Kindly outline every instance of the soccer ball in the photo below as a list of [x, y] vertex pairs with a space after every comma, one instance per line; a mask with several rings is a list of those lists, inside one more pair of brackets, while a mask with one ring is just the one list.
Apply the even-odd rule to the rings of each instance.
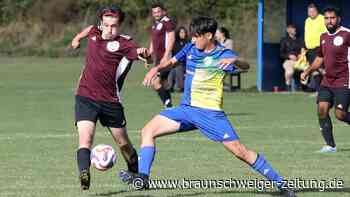
[[113, 167], [116, 161], [117, 157], [117, 156], [112, 146], [104, 144], [98, 144], [100, 145], [96, 145], [92, 150], [91, 155], [91, 163], [96, 169], [101, 171], [105, 171]]

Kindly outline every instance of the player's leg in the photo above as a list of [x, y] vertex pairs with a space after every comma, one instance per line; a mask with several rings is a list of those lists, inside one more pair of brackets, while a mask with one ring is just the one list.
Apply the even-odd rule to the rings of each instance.
[[97, 112], [98, 110], [95, 102], [85, 97], [76, 96], [75, 113], [76, 124], [79, 136], [79, 147], [77, 151], [77, 163], [79, 171], [79, 175], [82, 189], [85, 190], [89, 189], [90, 183], [90, 175], [89, 171], [91, 162], [90, 157], [90, 150], [93, 143], [93, 139], [95, 131], [95, 127], [97, 118]]
[[337, 89], [339, 90], [334, 90], [335, 92], [335, 115], [338, 120], [345, 122], [349, 124], [350, 124], [350, 112], [348, 112], [348, 110], [350, 102], [350, 89]]
[[128, 166], [128, 170], [136, 174], [138, 170], [138, 157], [137, 152], [133, 146], [128, 136], [126, 129], [126, 121], [123, 106], [119, 103], [114, 103], [100, 102], [101, 109], [99, 118], [102, 125], [108, 128], [113, 138], [120, 150]]
[[91, 147], [93, 143], [93, 139], [95, 131], [95, 123], [91, 121], [88, 121], [85, 120], [77, 122], [77, 126], [79, 135], [79, 147], [77, 151], [77, 161], [79, 172], [79, 176], [81, 184], [81, 189], [85, 190], [89, 189], [90, 185], [90, 173], [89, 171], [91, 163], [90, 157], [91, 151]]
[[285, 190], [282, 186], [283, 182], [283, 177], [278, 174], [264, 158], [262, 155], [255, 152], [246, 148], [239, 140], [239, 138], [234, 129], [231, 125], [224, 112], [220, 111], [207, 110], [203, 109], [196, 108], [192, 108], [191, 111], [192, 117], [191, 121], [193, 121], [195, 126], [198, 127], [202, 134], [214, 141], [221, 142], [225, 148], [235, 155], [235, 156], [249, 165], [255, 170], [265, 177], [269, 180], [273, 182], [278, 186], [281, 191], [285, 192], [286, 196], [294, 196], [294, 192], [289, 190]]
[[[168, 109], [161, 112], [160, 115], [155, 116], [152, 120], [145, 125], [141, 132], [141, 148], [139, 152], [139, 173], [135, 175], [127, 174], [130, 178], [129, 181], [124, 182], [133, 183], [136, 189], [142, 189], [148, 187], [148, 178], [150, 175], [150, 171], [155, 155], [155, 142], [156, 138], [162, 136], [174, 133], [178, 131], [187, 131], [195, 129], [193, 125], [187, 121], [187, 118], [182, 106], [174, 108]], [[137, 185], [135, 185], [135, 181], [137, 181]]]
[[139, 173], [148, 176], [150, 175], [150, 171], [155, 154], [155, 140], [157, 137], [169, 134], [174, 133], [179, 130], [180, 126], [180, 123], [176, 121], [162, 115], [157, 115], [149, 122], [145, 125], [141, 131], [141, 146], [139, 154]]
[[167, 89], [168, 83], [167, 84], [168, 79], [169, 71], [163, 71], [159, 73], [159, 77], [158, 75], [155, 80], [152, 81], [152, 87], [158, 94], [161, 100], [163, 105], [167, 108], [168, 108], [172, 107], [172, 103], [170, 91]]
[[232, 141], [223, 141], [223, 144], [226, 149], [232, 153], [239, 159], [243, 161], [249, 165], [256, 171], [270, 181], [272, 181], [278, 187], [281, 192], [282, 195], [285, 196], [290, 197], [294, 197], [295, 193], [293, 191], [286, 187], [284, 187], [283, 177], [276, 171], [272, 167], [269, 163], [263, 156], [262, 154], [258, 154], [255, 152], [247, 148], [238, 140], [234, 140]]
[[123, 157], [127, 164], [128, 170], [129, 171], [135, 173], [139, 172], [138, 171], [138, 155], [136, 150], [132, 144], [130, 140], [126, 131], [126, 128], [109, 128], [114, 140], [118, 146], [123, 156]]
[[330, 89], [325, 87], [321, 87], [319, 91], [318, 98], [318, 116], [320, 128], [323, 137], [326, 143], [326, 146], [322, 147], [322, 149], [318, 152], [335, 152], [336, 150], [336, 146], [333, 134], [333, 128], [331, 119], [329, 115], [329, 111], [332, 106], [333, 102], [333, 94]]

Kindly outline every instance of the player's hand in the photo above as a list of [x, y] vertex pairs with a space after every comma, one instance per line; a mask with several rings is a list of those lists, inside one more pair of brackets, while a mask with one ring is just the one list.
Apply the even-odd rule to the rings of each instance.
[[148, 49], [146, 48], [137, 48], [138, 58], [142, 61], [144, 62], [144, 66], [147, 70], [149, 68], [149, 64], [151, 64], [151, 56]]
[[158, 72], [158, 68], [157, 67], [153, 67], [146, 75], [143, 81], [143, 85], [149, 87], [151, 86], [152, 82], [156, 76]]
[[237, 59], [238, 58], [223, 58], [225, 59], [221, 59], [218, 64], [219, 68], [224, 69], [226, 69], [228, 66], [233, 64]]
[[77, 39], [73, 39], [71, 43], [71, 47], [74, 49], [76, 49], [80, 47], [80, 41]]
[[308, 82], [307, 81], [309, 74], [307, 71], [305, 71], [300, 75], [300, 79], [302, 83]]
[[149, 56], [148, 49], [146, 48], [137, 48], [137, 54], [138, 54], [145, 58]]

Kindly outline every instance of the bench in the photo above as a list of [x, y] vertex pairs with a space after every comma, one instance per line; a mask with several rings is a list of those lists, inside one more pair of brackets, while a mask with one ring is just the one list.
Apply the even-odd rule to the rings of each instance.
[[[238, 68], [234, 72], [229, 74], [229, 90], [231, 91], [240, 90], [241, 88], [241, 74], [246, 73], [247, 73], [250, 67], [249, 63], [245, 61], [241, 60], [237, 60], [235, 63]], [[234, 86], [233, 82], [233, 78], [236, 78], [236, 82]]]
[[[241, 74], [243, 73], [247, 73], [248, 71], [249, 70], [245, 70], [237, 69], [237, 70], [232, 73], [231, 73], [228, 75], [229, 79], [229, 90], [232, 91], [240, 90], [241, 88]], [[235, 79], [236, 83], [234, 84], [233, 82], [235, 77]]]

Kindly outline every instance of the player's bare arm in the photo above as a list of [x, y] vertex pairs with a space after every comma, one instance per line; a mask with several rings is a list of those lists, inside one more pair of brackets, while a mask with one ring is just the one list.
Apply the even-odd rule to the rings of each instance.
[[161, 60], [161, 62], [168, 60], [171, 56], [171, 52], [174, 46], [175, 40], [175, 32], [173, 31], [169, 32], [166, 32], [167, 36], [166, 37], [166, 42], [167, 44], [165, 52]]
[[151, 86], [152, 82], [152, 81], [156, 76], [158, 72], [163, 70], [166, 69], [167, 69], [177, 63], [176, 57], [175, 59], [174, 57], [170, 59], [160, 63], [160, 64], [155, 67], [152, 68], [146, 75], [144, 79], [143, 84], [145, 86]]
[[91, 25], [89, 26], [84, 29], [74, 37], [71, 43], [72, 48], [75, 49], [79, 48], [80, 46], [80, 40], [88, 36], [88, 34], [93, 26], [94, 25]]
[[323, 58], [318, 56], [317, 56], [312, 64], [312, 65], [307, 68], [306, 69], [301, 75], [300, 77], [302, 81], [305, 81], [308, 76], [314, 71], [320, 68], [323, 62]]
[[149, 49], [148, 50], [150, 55], [152, 55], [154, 51], [152, 41], [150, 41]]

